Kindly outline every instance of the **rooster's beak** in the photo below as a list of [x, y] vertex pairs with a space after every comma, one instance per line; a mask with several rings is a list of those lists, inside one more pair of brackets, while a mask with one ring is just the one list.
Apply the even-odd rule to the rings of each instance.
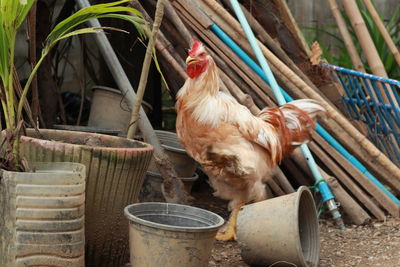
[[186, 59], [186, 64], [189, 65], [193, 63], [199, 62], [198, 61], [198, 59], [194, 57], [188, 56]]

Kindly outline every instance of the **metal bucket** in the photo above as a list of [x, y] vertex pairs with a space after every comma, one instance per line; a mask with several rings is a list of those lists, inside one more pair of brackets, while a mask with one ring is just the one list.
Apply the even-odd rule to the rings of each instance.
[[[195, 160], [190, 157], [180, 143], [175, 132], [171, 132], [159, 130], [156, 130], [155, 132], [173, 165], [177, 173], [178, 177], [191, 177], [194, 175], [197, 165]], [[155, 172], [159, 172], [153, 160], [150, 165], [149, 170]]]
[[215, 236], [218, 229], [224, 222], [223, 218], [211, 212], [202, 209], [184, 205], [154, 202], [148, 202], [129, 205], [125, 208], [124, 212], [129, 221], [130, 251], [130, 262], [132, 266], [139, 267], [155, 266], [172, 267], [203, 267], [207, 266], [211, 253]]
[[311, 193], [307, 187], [301, 186], [297, 192], [279, 197], [244, 206], [239, 213], [237, 227], [237, 238], [241, 248], [243, 261], [251, 265], [272, 266], [304, 266], [311, 267], [318, 266], [320, 246], [318, 221], [317, 214], [313, 198]]

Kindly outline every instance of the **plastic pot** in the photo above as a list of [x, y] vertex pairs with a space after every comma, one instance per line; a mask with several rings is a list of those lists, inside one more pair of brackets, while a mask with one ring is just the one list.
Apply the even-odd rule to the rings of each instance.
[[238, 215], [237, 230], [237, 238], [241, 248], [242, 257], [245, 262], [251, 265], [270, 266], [305, 266], [314, 267], [318, 266], [320, 246], [318, 220], [314, 201], [311, 193], [307, 187], [301, 186], [297, 192], [283, 196], [274, 198], [249, 205], [244, 206]]
[[4, 267], [27, 266], [78, 266], [84, 267], [84, 247], [85, 243], [84, 228], [85, 182], [85, 166], [77, 163], [35, 163], [30, 165], [35, 168], [36, 172], [15, 172], [0, 170], [0, 266]]
[[123, 209], [129, 204], [137, 202], [139, 192], [153, 152], [153, 147], [149, 144], [114, 136], [72, 131], [54, 130], [40, 130], [41, 136], [38, 136], [34, 130], [28, 129], [26, 136], [21, 137], [21, 155], [31, 161], [65, 161], [78, 162], [85, 165], [87, 171], [86, 194], [86, 213], [85, 222], [86, 254], [85, 261], [87, 266], [107, 266], [112, 267], [121, 266], [128, 261], [129, 253], [128, 229], [124, 227], [124, 220]]
[[203, 267], [207, 266], [211, 253], [215, 236], [218, 229], [225, 221], [218, 215], [208, 211], [190, 206], [166, 203], [154, 203], [141, 203], [130, 205], [125, 208], [124, 212], [129, 221], [130, 253], [130, 262], [132, 266], [139, 267], [157, 266], [170, 267]]

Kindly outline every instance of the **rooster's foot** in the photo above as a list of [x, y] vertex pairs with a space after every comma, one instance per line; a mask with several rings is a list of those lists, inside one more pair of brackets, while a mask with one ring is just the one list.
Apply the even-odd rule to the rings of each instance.
[[229, 219], [225, 227], [225, 231], [222, 233], [219, 231], [216, 236], [216, 240], [221, 241], [226, 241], [235, 240], [237, 239], [236, 230], [237, 219], [240, 209], [243, 204], [241, 204], [232, 211]]

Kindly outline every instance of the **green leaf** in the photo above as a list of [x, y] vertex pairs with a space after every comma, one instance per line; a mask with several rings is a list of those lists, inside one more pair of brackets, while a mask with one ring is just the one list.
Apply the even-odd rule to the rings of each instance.
[[153, 58], [156, 68], [160, 75], [164, 84], [165, 84], [167, 90], [170, 91], [170, 89], [163, 74], [161, 69], [157, 58], [156, 50], [154, 47], [153, 52]]

